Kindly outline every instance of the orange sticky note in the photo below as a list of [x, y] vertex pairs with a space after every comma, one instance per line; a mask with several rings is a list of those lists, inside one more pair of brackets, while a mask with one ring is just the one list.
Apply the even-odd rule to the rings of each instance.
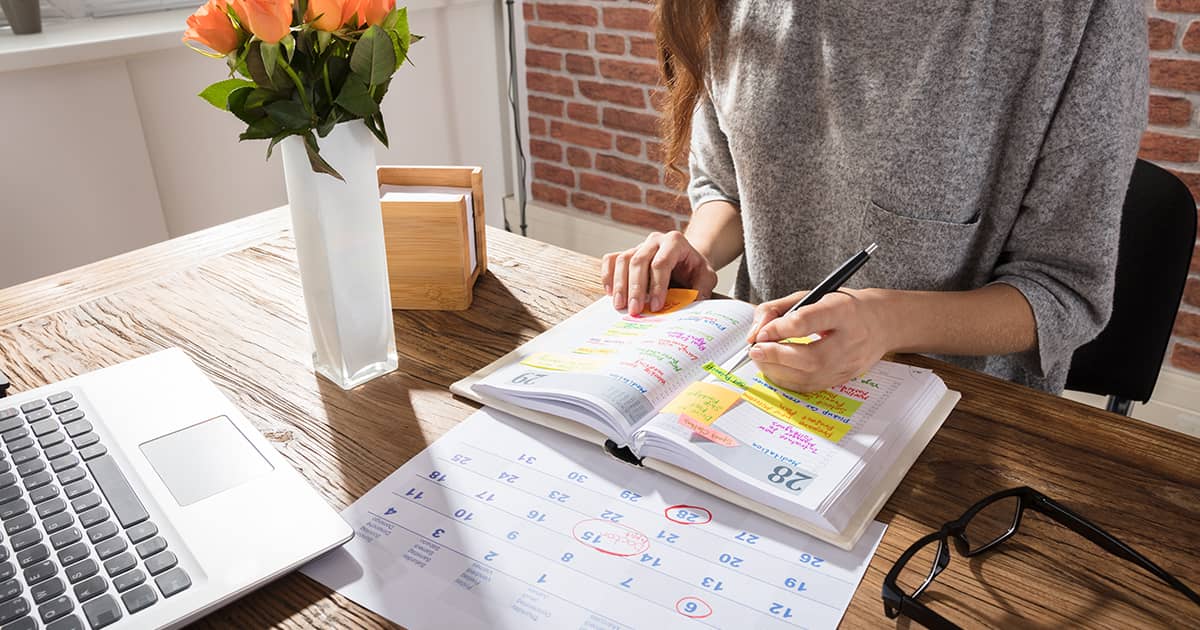
[[718, 384], [702, 382], [694, 382], [661, 410], [665, 413], [673, 413], [684, 414], [706, 425], [710, 425], [722, 414], [740, 399], [740, 393]]
[[698, 297], [698, 291], [691, 289], [672, 288], [667, 291], [662, 309], [656, 311], [644, 313], [647, 315], [660, 315], [665, 314], [679, 310], [694, 302]]
[[685, 414], [681, 414], [678, 419], [679, 424], [689, 429], [694, 433], [710, 441], [726, 447], [734, 447], [738, 446], [738, 442], [732, 437], [710, 426], [705, 425]]

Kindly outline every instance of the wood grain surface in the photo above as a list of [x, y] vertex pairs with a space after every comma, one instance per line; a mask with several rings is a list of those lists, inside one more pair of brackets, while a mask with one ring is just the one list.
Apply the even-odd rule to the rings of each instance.
[[[19, 392], [168, 347], [180, 346], [335, 508], [343, 508], [477, 408], [449, 394], [446, 387], [597, 299], [601, 293], [594, 259], [489, 228], [489, 269], [480, 280], [471, 309], [459, 312], [395, 311], [400, 370], [348, 393], [314, 376], [294, 249], [284, 212], [276, 210], [210, 231], [0, 291], [0, 362]], [[878, 517], [890, 527], [841, 626], [850, 628], [907, 627], [882, 615], [881, 580], [897, 557], [913, 541], [959, 515], [977, 499], [1004, 488], [1028, 484], [1082, 513], [1192, 586], [1200, 588], [1200, 441], [1172, 432], [921, 357], [901, 356], [899, 360], [933, 368], [964, 397]], [[969, 561], [956, 556], [923, 598], [932, 607], [963, 626], [1076, 627], [1195, 627], [1200, 609], [1149, 576], [1040, 515], [1030, 514], [1017, 535], [996, 552]], [[295, 572], [196, 623], [196, 627], [367, 628], [392, 624]]]

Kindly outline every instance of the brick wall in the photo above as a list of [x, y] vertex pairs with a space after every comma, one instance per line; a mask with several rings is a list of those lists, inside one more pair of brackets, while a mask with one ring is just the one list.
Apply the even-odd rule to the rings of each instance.
[[[584, 0], [577, 2], [524, 2], [523, 9], [526, 22], [526, 64], [533, 198], [542, 203], [561, 206], [648, 229], [665, 230], [685, 227], [689, 211], [686, 200], [665, 183], [656, 131], [658, 111], [655, 107], [657, 80], [656, 57], [650, 23], [653, 0]], [[1151, 50], [1149, 122], [1140, 155], [1173, 171], [1200, 197], [1200, 0], [1146, 0]], [[1200, 255], [1197, 251], [1167, 361], [1174, 367], [1200, 373]]]

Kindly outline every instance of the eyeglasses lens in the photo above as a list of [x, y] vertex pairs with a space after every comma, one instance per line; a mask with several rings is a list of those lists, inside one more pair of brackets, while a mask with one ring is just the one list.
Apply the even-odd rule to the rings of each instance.
[[991, 503], [975, 514], [967, 524], [963, 535], [968, 543], [968, 553], [973, 553], [991, 544], [1010, 533], [1016, 526], [1018, 513], [1020, 506], [1020, 499], [1016, 496], [1010, 496], [998, 500]]
[[925, 545], [914, 554], [904, 566], [897, 579], [897, 585], [903, 593], [914, 598], [922, 592], [932, 578], [935, 568], [939, 549], [943, 543], [935, 540]]

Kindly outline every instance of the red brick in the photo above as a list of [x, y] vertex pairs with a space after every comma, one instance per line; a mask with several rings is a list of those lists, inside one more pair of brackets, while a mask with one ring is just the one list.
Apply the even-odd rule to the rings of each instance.
[[1194, 199], [1200, 200], [1200, 173], [1174, 170], [1173, 168], [1168, 170], [1187, 185]]
[[601, 154], [596, 156], [596, 168], [603, 171], [651, 184], [659, 184], [659, 172], [658, 168], [639, 162], [629, 160], [615, 156]]
[[538, 117], [529, 116], [528, 123], [531, 136], [545, 136], [547, 133], [547, 125], [546, 120]]
[[592, 168], [592, 158], [590, 153], [583, 149], [576, 147], [567, 147], [567, 161], [571, 166], [579, 168]]
[[641, 151], [642, 142], [635, 138], [624, 136], [619, 136], [616, 141], [616, 145], [618, 150], [629, 155], [637, 156], [640, 155]]
[[534, 7], [532, 3], [526, 2], [522, 4], [523, 11], [523, 15], [526, 20], [530, 20], [534, 19]]
[[557, 99], [549, 98], [536, 95], [530, 95], [528, 99], [528, 106], [530, 111], [547, 115], [561, 117], [564, 110], [564, 101]]
[[529, 42], [536, 45], [562, 49], [581, 50], [588, 50], [588, 33], [581, 31], [534, 25], [529, 25], [527, 29], [527, 37]]
[[[1177, 25], [1174, 21], [1152, 17], [1148, 19], [1148, 28], [1149, 46], [1150, 50], [1170, 50], [1174, 45]], [[1185, 35], [1184, 43], [1184, 47], [1187, 48], [1188, 40]], [[1187, 33], [1191, 35], [1191, 27]]]
[[651, 206], [677, 214], [686, 215], [691, 215], [691, 209], [690, 203], [685, 195], [677, 193], [670, 193], [652, 189], [646, 191], [645, 195], [646, 203]]
[[625, 54], [625, 39], [620, 36], [608, 34], [595, 34], [595, 49], [597, 52], [621, 55]]
[[659, 118], [655, 115], [632, 112], [624, 110], [606, 107], [603, 112], [603, 123], [605, 127], [644, 134], [653, 137], [658, 138]]
[[531, 139], [530, 144], [530, 151], [533, 156], [543, 159], [558, 162], [562, 160], [563, 154], [563, 150], [562, 146], [556, 143], [541, 140]]
[[562, 206], [567, 206], [567, 191], [557, 187], [537, 182], [532, 182], [531, 187], [532, 196], [535, 200], [542, 201]]
[[1200, 315], [1181, 310], [1177, 313], [1172, 334], [1194, 341], [1200, 342]]
[[645, 32], [652, 32], [652, 11], [648, 9], [619, 7], [605, 7], [603, 11], [603, 20], [606, 27], [615, 29], [634, 30]]
[[573, 102], [567, 104], [567, 116], [573, 120], [585, 123], [597, 124], [599, 121], [599, 112], [596, 106]]
[[644, 107], [645, 101], [642, 88], [608, 84], [590, 81], [579, 80], [579, 91], [589, 99], [614, 103], [639, 108]]
[[613, 137], [611, 133], [598, 129], [552, 120], [550, 133], [552, 137], [578, 145], [601, 149], [609, 149], [612, 145]]
[[605, 176], [589, 173], [581, 173], [579, 177], [579, 185], [583, 190], [606, 196], [636, 203], [642, 202], [641, 187], [633, 183], [615, 180]]
[[598, 24], [598, 17], [597, 10], [593, 7], [577, 5], [538, 3], [537, 8], [537, 16], [539, 20], [576, 25], [594, 26]]
[[660, 143], [647, 141], [646, 146], [647, 158], [653, 162], [658, 163], [662, 163], [664, 159], [663, 147]]
[[573, 171], [568, 169], [556, 166], [540, 161], [534, 164], [533, 174], [535, 179], [552, 182], [569, 188], [575, 186], [575, 176]]
[[1150, 131], [1143, 133], [1138, 156], [1148, 160], [1158, 160], [1172, 162], [1194, 162], [1200, 159], [1200, 138], [1188, 138]]
[[1187, 59], [1176, 59], [1150, 58], [1150, 83], [1153, 87], [1191, 91], [1200, 91], [1200, 61]]
[[538, 72], [528, 71], [526, 76], [528, 89], [532, 91], [551, 93], [569, 97], [574, 96], [574, 86], [572, 80], [568, 78]]
[[611, 205], [611, 216], [616, 221], [663, 232], [675, 230], [675, 219], [669, 216], [643, 209], [614, 202]]
[[1194, 249], [1192, 259], [1191, 257], [1189, 272], [1193, 274], [1200, 274], [1200, 243]]
[[[1188, 278], [1185, 287], [1182, 297], [1183, 303], [1193, 306], [1200, 307], [1200, 280], [1193, 278]], [[1195, 258], [1192, 259], [1194, 263]]]
[[563, 67], [563, 55], [562, 53], [533, 49], [526, 49], [526, 65], [530, 67], [544, 68], [554, 70], [561, 70]]
[[1159, 10], [1169, 12], [1200, 13], [1200, 0], [1156, 0], [1156, 6]]
[[1200, 372], [1200, 349], [1195, 347], [1176, 343], [1173, 346], [1170, 358], [1170, 364], [1174, 367], [1194, 372]]
[[1156, 125], [1181, 126], [1187, 125], [1191, 118], [1191, 103], [1185, 98], [1160, 95], [1150, 95], [1149, 102], [1149, 123]]
[[[1182, 41], [1182, 47], [1189, 52], [1200, 52], [1200, 21], [1194, 21], [1190, 23]], [[1173, 27], [1170, 33], [1171, 37], [1170, 42], [1173, 43], [1174, 35]], [[1154, 39], [1152, 31], [1151, 44], [1153, 50]]]
[[654, 40], [650, 38], [635, 37], [631, 37], [630, 40], [631, 53], [633, 56], [651, 59], [657, 59], [658, 55], [658, 49]]
[[595, 62], [593, 58], [586, 56], [572, 53], [566, 56], [566, 66], [568, 71], [574, 74], [581, 75], [592, 76], [596, 74]]
[[635, 62], [607, 59], [601, 59], [600, 64], [600, 74], [609, 79], [625, 81], [647, 85], [657, 85], [659, 77], [658, 68], [656, 64], [640, 62]]
[[607, 202], [599, 198], [580, 192], [576, 192], [571, 195], [571, 200], [572, 206], [578, 209], [598, 214], [604, 214], [607, 210]]

